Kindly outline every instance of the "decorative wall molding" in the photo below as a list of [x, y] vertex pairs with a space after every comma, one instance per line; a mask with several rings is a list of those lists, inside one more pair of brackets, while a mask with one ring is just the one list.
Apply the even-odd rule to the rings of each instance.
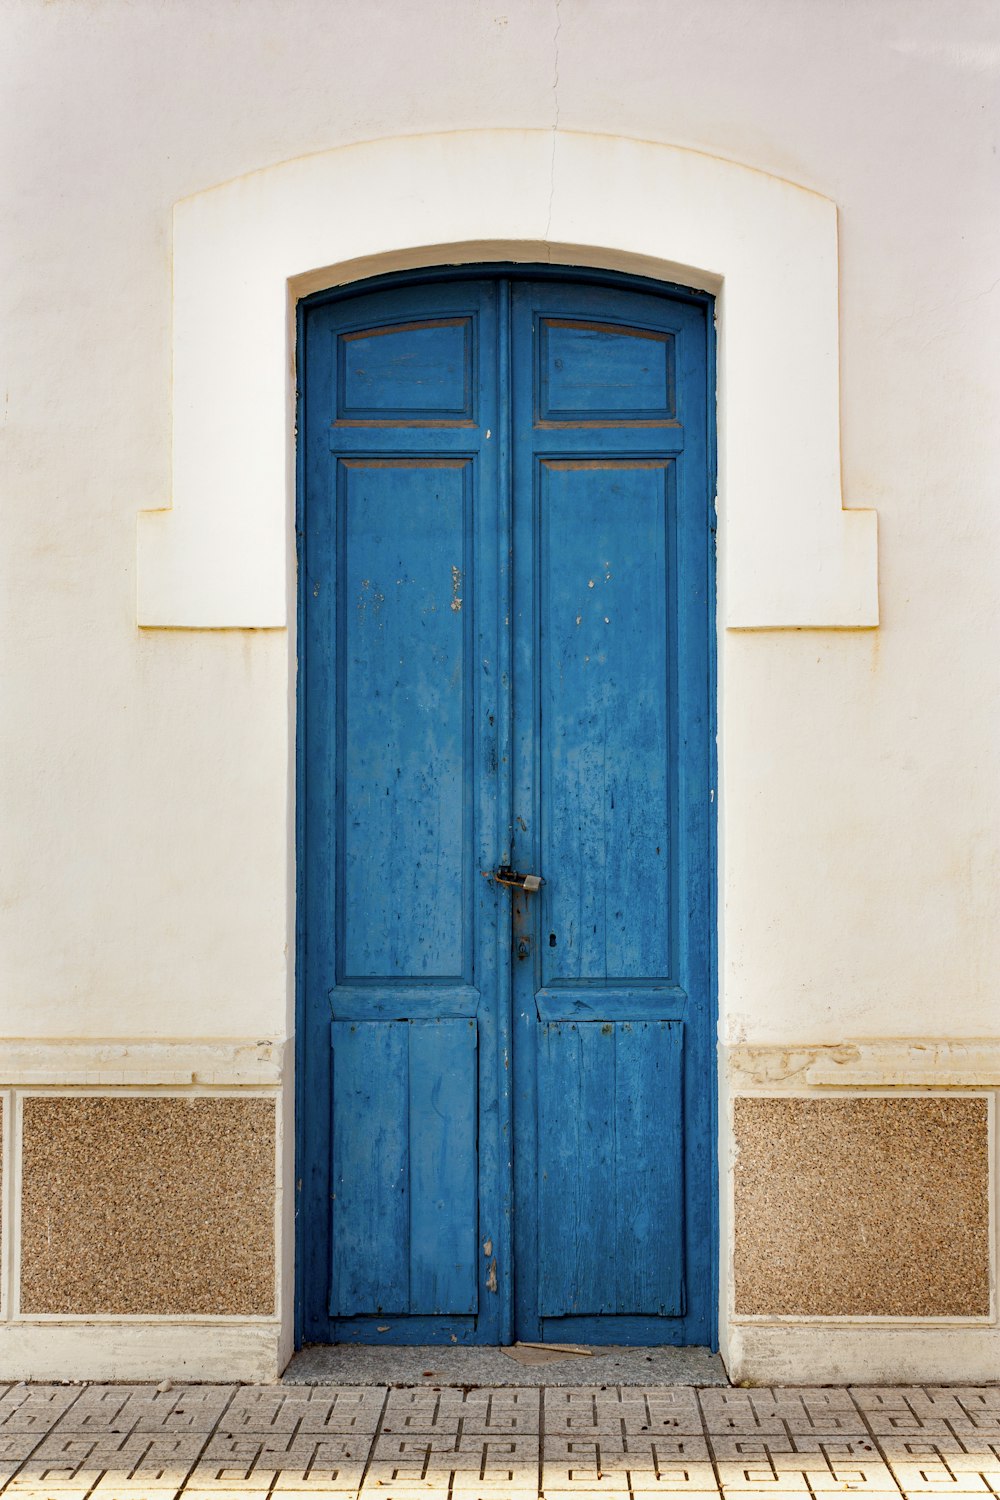
[[824, 1045], [741, 1045], [722, 1049], [729, 1090], [741, 1093], [809, 1088], [826, 1089], [952, 1088], [965, 1089], [1000, 1087], [1000, 1038], [953, 1040], [941, 1038], [924, 1039], [890, 1038]]
[[607, 136], [539, 131], [488, 130], [381, 140], [293, 160], [220, 186], [176, 205], [174, 219], [173, 506], [139, 515], [138, 621], [146, 627], [276, 628], [291, 619], [294, 468], [293, 311], [296, 298], [322, 287], [413, 266], [514, 260], [595, 265], [711, 289], [719, 296], [719, 414], [720, 618], [731, 628], [857, 628], [877, 625], [876, 515], [872, 510], [843, 510], [840, 486], [837, 233], [835, 204], [812, 192], [748, 168], [677, 147]]
[[285, 1048], [284, 1040], [214, 1039], [201, 1041], [137, 1040], [55, 1040], [16, 1039], [0, 1041], [0, 1087], [34, 1087], [149, 1086], [274, 1087], [282, 1084]]

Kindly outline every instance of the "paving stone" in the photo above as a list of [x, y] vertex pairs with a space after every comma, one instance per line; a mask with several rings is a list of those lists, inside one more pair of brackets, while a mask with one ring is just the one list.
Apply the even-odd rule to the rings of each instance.
[[892, 1474], [869, 1439], [826, 1437], [800, 1434], [781, 1438], [773, 1434], [754, 1437], [730, 1435], [711, 1435], [710, 1442], [723, 1490], [771, 1489], [801, 1493], [810, 1492], [849, 1491], [867, 1494], [895, 1493], [896, 1487]]
[[234, 1386], [181, 1386], [162, 1393], [147, 1385], [120, 1386], [96, 1385], [87, 1388], [62, 1419], [61, 1429], [83, 1432], [177, 1431], [210, 1432], [238, 1389]]
[[448, 1490], [441, 1490], [435, 1482], [428, 1479], [421, 1484], [420, 1480], [412, 1484], [392, 1484], [384, 1479], [366, 1479], [358, 1494], [362, 1500], [425, 1500], [434, 1493], [444, 1497]]
[[375, 1434], [386, 1397], [386, 1387], [325, 1388], [321, 1387], [279, 1387], [247, 1387], [239, 1389], [219, 1420], [219, 1431], [286, 1432], [348, 1434]]
[[370, 1435], [262, 1433], [254, 1434], [243, 1432], [237, 1435], [217, 1433], [210, 1439], [191, 1483], [200, 1483], [199, 1475], [213, 1471], [216, 1478], [252, 1475], [256, 1479], [270, 1474], [278, 1489], [307, 1489], [313, 1492], [324, 1487], [333, 1490], [355, 1489], [359, 1487], [371, 1444]]
[[764, 1458], [755, 1464], [746, 1454], [742, 1461], [717, 1461], [723, 1489], [761, 1487], [769, 1482], [779, 1487], [805, 1488], [818, 1493], [846, 1491], [862, 1494], [896, 1493], [896, 1485], [889, 1469], [878, 1460], [860, 1460], [833, 1456], [826, 1462], [823, 1455], [769, 1454], [771, 1472], [770, 1477]]
[[875, 1435], [909, 1432], [949, 1434], [948, 1419], [967, 1420], [966, 1414], [950, 1392], [941, 1390], [934, 1396], [919, 1388], [853, 1388], [850, 1393]]
[[537, 1487], [539, 1439], [536, 1435], [468, 1434], [454, 1438], [441, 1431], [427, 1434], [383, 1435], [376, 1442], [365, 1480], [366, 1489], [434, 1484], [443, 1494], [453, 1479], [458, 1489], [474, 1489], [494, 1493]]
[[537, 1434], [539, 1430], [540, 1408], [540, 1391], [536, 1388], [481, 1389], [466, 1391], [451, 1389], [416, 1388], [389, 1391], [381, 1432], [426, 1434], [448, 1432], [457, 1435], [458, 1431], [477, 1433]]
[[1000, 1423], [1000, 1387], [954, 1387], [949, 1389], [928, 1388], [927, 1394], [935, 1400], [940, 1396], [949, 1396], [959, 1403], [969, 1420], [990, 1428]]
[[[786, 1437], [790, 1450], [802, 1453], [811, 1453], [815, 1452], [834, 1453], [860, 1458], [866, 1457], [878, 1462], [881, 1457], [877, 1439], [867, 1432], [843, 1433], [789, 1432]], [[764, 1434], [760, 1441], [777, 1444], [781, 1441], [776, 1435]], [[722, 1441], [725, 1435], [716, 1435], [709, 1442]], [[741, 1440], [734, 1435], [735, 1442]]]
[[905, 1491], [915, 1494], [925, 1494], [943, 1491], [958, 1493], [1000, 1492], [1000, 1458], [989, 1445], [981, 1443], [970, 1450], [957, 1438], [935, 1434], [923, 1438], [911, 1435], [908, 1442], [901, 1436], [882, 1440], [880, 1444], [897, 1483]]
[[0, 1400], [0, 1434], [34, 1431], [45, 1433], [80, 1397], [80, 1388], [51, 1385], [21, 1385], [12, 1386]]
[[590, 1483], [601, 1487], [611, 1484], [638, 1489], [676, 1490], [685, 1492], [715, 1490], [715, 1476], [704, 1437], [618, 1436], [603, 1434], [574, 1436], [546, 1436], [544, 1440], [543, 1485], [546, 1495], [553, 1489], [569, 1489]]
[[[773, 1393], [769, 1390], [760, 1392], [707, 1390], [699, 1392], [699, 1401], [706, 1430], [711, 1434], [742, 1434], [747, 1435], [772, 1434], [781, 1437], [785, 1432], [784, 1422], [775, 1409]], [[759, 1396], [759, 1405], [753, 1398]]]
[[653, 1434], [633, 1436], [600, 1436], [546, 1437], [544, 1444], [544, 1476], [547, 1490], [562, 1483], [562, 1474], [571, 1479], [590, 1473], [600, 1482], [612, 1481], [630, 1485], [633, 1490], [715, 1491], [715, 1474], [705, 1440], [701, 1437], [663, 1437]]
[[45, 1438], [46, 1434], [41, 1430], [22, 1432], [10, 1432], [3, 1428], [0, 1432], [0, 1470], [4, 1465], [18, 1467]]
[[158, 1480], [161, 1487], [179, 1487], [207, 1441], [204, 1435], [151, 1433], [142, 1434], [72, 1433], [57, 1428], [39, 1444], [22, 1469], [23, 1476], [36, 1475], [49, 1483], [57, 1479], [72, 1481], [87, 1474], [98, 1475], [110, 1471], [124, 1478], [142, 1477], [147, 1485]]
[[797, 1390], [777, 1389], [767, 1393], [752, 1391], [748, 1393], [752, 1406], [758, 1411], [764, 1404], [760, 1398], [765, 1395], [771, 1396], [770, 1408], [783, 1422], [790, 1434], [816, 1435], [845, 1434], [864, 1436], [868, 1430], [862, 1415], [846, 1390], [810, 1389]]
[[636, 1387], [608, 1388], [589, 1387], [578, 1389], [547, 1389], [544, 1394], [545, 1432], [553, 1434], [614, 1434], [655, 1432], [700, 1435], [704, 1431], [695, 1392], [687, 1389], [640, 1388]]
[[194, 1495], [212, 1495], [214, 1500], [222, 1494], [236, 1496], [251, 1494], [257, 1495], [269, 1493], [275, 1477], [275, 1470], [253, 1471], [249, 1469], [242, 1471], [236, 1467], [223, 1464], [198, 1463], [189, 1475], [183, 1493], [187, 1500]]

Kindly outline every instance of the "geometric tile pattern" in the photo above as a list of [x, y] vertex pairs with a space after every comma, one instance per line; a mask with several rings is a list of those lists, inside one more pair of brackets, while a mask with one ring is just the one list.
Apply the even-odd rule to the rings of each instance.
[[611, 1387], [491, 1389], [197, 1385], [159, 1391], [149, 1386], [53, 1386], [0, 1384], [0, 1495], [3, 1500], [291, 1500], [328, 1494], [336, 1500], [579, 1500], [647, 1500], [656, 1494], [693, 1500], [756, 1500], [853, 1494], [879, 1500], [919, 1500], [942, 1495], [1000, 1497], [1000, 1387], [775, 1389], [771, 1390]]

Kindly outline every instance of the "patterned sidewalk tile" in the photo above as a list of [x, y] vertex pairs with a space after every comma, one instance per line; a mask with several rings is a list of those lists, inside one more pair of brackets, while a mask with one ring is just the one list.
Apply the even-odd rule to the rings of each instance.
[[0, 1400], [0, 1435], [37, 1431], [42, 1434], [46, 1433], [80, 1397], [80, 1388], [51, 1385], [22, 1385], [12, 1386]]
[[227, 1433], [252, 1432], [374, 1435], [384, 1406], [387, 1387], [329, 1388], [318, 1387], [276, 1388], [245, 1387], [239, 1389], [219, 1420], [218, 1431]]
[[948, 1420], [967, 1421], [967, 1415], [950, 1390], [939, 1389], [932, 1393], [919, 1388], [854, 1388], [850, 1393], [876, 1436], [911, 1433], [949, 1434]]
[[75, 1403], [65, 1412], [60, 1423], [60, 1430], [97, 1433], [162, 1432], [210, 1433], [238, 1388], [234, 1386], [186, 1386], [160, 1392], [147, 1386], [104, 1386], [87, 1387]]
[[645, 1500], [655, 1492], [695, 1500], [825, 1500], [837, 1491], [871, 1500], [926, 1500], [939, 1494], [1000, 1500], [1000, 1387], [707, 1389], [615, 1387], [470, 1389], [445, 1388], [176, 1386], [161, 1392], [150, 1385], [0, 1385], [0, 1490], [3, 1500], [310, 1500], [325, 1492], [339, 1500], [457, 1500]]
[[540, 1418], [540, 1392], [538, 1388], [477, 1389], [473, 1390], [419, 1388], [389, 1391], [382, 1426], [382, 1433], [409, 1433], [420, 1434], [449, 1433], [456, 1437], [458, 1432], [477, 1433], [538, 1434]]
[[698, 1393], [707, 1431], [712, 1434], [753, 1435], [844, 1435], [865, 1436], [868, 1431], [864, 1418], [847, 1391], [804, 1388], [800, 1390], [766, 1389], [743, 1391], [706, 1390]]
[[863, 1417], [846, 1390], [806, 1389], [799, 1390], [774, 1390], [748, 1393], [752, 1404], [757, 1411], [765, 1409], [779, 1417], [791, 1435], [832, 1435], [868, 1436], [868, 1430]]
[[151, 1433], [112, 1434], [67, 1432], [60, 1427], [47, 1436], [27, 1461], [24, 1472], [45, 1472], [47, 1478], [62, 1473], [68, 1480], [85, 1471], [102, 1472], [112, 1471], [126, 1477], [143, 1475], [150, 1479], [178, 1475], [177, 1484], [181, 1483], [200, 1453], [206, 1441], [205, 1434]]
[[[598, 1500], [629, 1500], [631, 1493], [628, 1488], [617, 1488], [610, 1486], [602, 1488], [589, 1490], [582, 1488], [562, 1490], [547, 1487], [544, 1491], [544, 1500], [572, 1500]], [[708, 1495], [701, 1497], [689, 1497], [689, 1500], [719, 1500], [718, 1491], [713, 1491]]]
[[753, 1436], [764, 1434], [782, 1436], [785, 1432], [784, 1422], [775, 1409], [772, 1392], [765, 1390], [752, 1392], [739, 1390], [706, 1390], [699, 1392], [699, 1400], [706, 1431], [710, 1434], [727, 1434]]
[[552, 1489], [570, 1489], [582, 1484], [626, 1486], [636, 1490], [703, 1492], [715, 1489], [715, 1475], [704, 1438], [643, 1436], [577, 1435], [569, 1436], [546, 1436], [544, 1442], [543, 1484], [546, 1494]]
[[684, 1389], [623, 1387], [619, 1388], [596, 1388], [546, 1389], [544, 1395], [545, 1432], [552, 1435], [647, 1433], [652, 1432], [699, 1435], [704, 1431], [695, 1391]]
[[339, 1491], [358, 1489], [372, 1442], [369, 1434], [342, 1435], [266, 1433], [254, 1434], [243, 1432], [236, 1436], [218, 1433], [210, 1440], [191, 1479], [191, 1486], [214, 1485], [229, 1481], [249, 1482], [253, 1488], [274, 1484], [276, 1489], [316, 1490], [323, 1488]]
[[880, 1444], [898, 1485], [910, 1494], [929, 1494], [943, 1491], [954, 1493], [1000, 1493], [1000, 1457], [985, 1444], [970, 1445], [972, 1452], [958, 1438], [937, 1434], [921, 1437], [912, 1435], [881, 1439]]
[[376, 1442], [365, 1480], [365, 1490], [411, 1487], [423, 1489], [430, 1487], [446, 1492], [452, 1481], [456, 1491], [477, 1490], [484, 1494], [500, 1495], [537, 1487], [538, 1465], [538, 1437], [533, 1435], [485, 1435], [465, 1434], [458, 1439], [440, 1431], [432, 1434], [383, 1435]]

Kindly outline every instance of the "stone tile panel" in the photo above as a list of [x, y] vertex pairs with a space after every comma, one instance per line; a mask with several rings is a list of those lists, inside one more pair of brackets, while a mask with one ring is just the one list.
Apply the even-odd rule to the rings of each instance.
[[271, 1315], [275, 1307], [274, 1272], [275, 1115], [273, 1099], [222, 1097], [157, 1098], [120, 1096], [33, 1096], [25, 1097], [22, 1154], [21, 1310], [26, 1313], [111, 1314], [130, 1316], [178, 1314]]
[[741, 1315], [980, 1316], [990, 1311], [988, 1103], [983, 1097], [812, 1098], [742, 1097], [735, 1100], [735, 1307]]

